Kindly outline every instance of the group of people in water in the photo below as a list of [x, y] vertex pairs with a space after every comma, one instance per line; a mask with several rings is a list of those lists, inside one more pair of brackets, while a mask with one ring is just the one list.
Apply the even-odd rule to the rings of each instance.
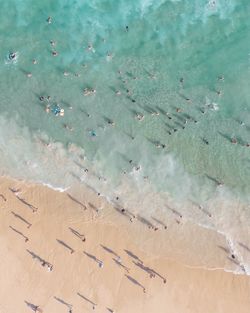
[[[123, 86], [115, 91], [115, 96], [123, 96], [125, 97], [134, 104], [134, 119], [142, 123], [145, 119], [146, 114], [157, 117], [162, 117], [165, 119], [164, 124], [167, 126], [166, 135], [171, 136], [180, 131], [186, 129], [187, 125], [192, 122], [196, 124], [199, 120], [188, 113], [190, 107], [182, 106], [177, 107], [172, 111], [166, 111], [162, 108], [150, 108], [140, 104], [140, 99], [136, 99], [131, 88], [128, 85], [129, 79], [134, 80], [141, 79], [137, 76], [131, 74], [127, 77], [127, 71], [123, 72], [120, 68], [117, 71], [119, 81], [123, 83]], [[45, 104], [45, 111], [61, 117], [65, 116], [65, 110], [62, 105], [54, 101], [51, 96], [39, 95], [39, 100]], [[167, 136], [151, 142], [159, 149], [164, 149], [168, 147], [168, 141]], [[98, 93], [96, 88], [87, 87], [83, 89], [83, 96], [92, 96]], [[200, 112], [203, 114], [207, 113], [209, 109], [214, 110], [215, 108], [213, 103], [209, 103], [200, 108]], [[55, 40], [50, 39], [49, 42], [52, 48], [51, 52], [52, 56], [56, 57], [60, 54], [55, 50], [56, 44]], [[9, 60], [13, 61], [17, 59], [18, 52], [9, 52]], [[109, 118], [104, 121], [111, 126], [116, 126], [116, 122], [113, 119]], [[64, 122], [63, 126], [67, 130], [73, 132], [75, 128]], [[183, 90], [185, 83], [185, 78], [180, 76], [179, 81], [181, 89]], [[192, 104], [195, 101], [188, 97], [182, 95], [182, 97], [188, 104]], [[97, 137], [97, 131], [94, 129], [89, 131], [90, 137]], [[149, 78], [155, 80], [158, 76], [154, 73], [148, 73]], [[210, 145], [210, 141], [203, 136], [202, 141], [205, 145]], [[238, 142], [237, 137], [231, 137], [231, 144], [237, 144]], [[216, 89], [216, 93], [219, 98], [223, 94], [221, 89]], [[53, 23], [53, 17], [49, 16], [46, 21], [49, 24]], [[93, 47], [90, 42], [85, 50], [92, 51]], [[224, 76], [221, 75], [217, 78], [219, 82], [224, 82]], [[127, 24], [124, 28], [124, 32], [129, 32], [129, 27]], [[65, 70], [62, 75], [67, 76], [70, 74]], [[244, 143], [243, 146], [250, 147], [250, 143]], [[33, 64], [37, 64], [37, 59], [32, 59]], [[133, 141], [135, 137], [133, 134], [129, 136]], [[91, 114], [87, 112], [86, 115], [91, 118]], [[33, 73], [28, 73], [27, 76], [31, 77]], [[113, 54], [108, 51], [109, 56]], [[74, 108], [70, 105], [69, 109]]]

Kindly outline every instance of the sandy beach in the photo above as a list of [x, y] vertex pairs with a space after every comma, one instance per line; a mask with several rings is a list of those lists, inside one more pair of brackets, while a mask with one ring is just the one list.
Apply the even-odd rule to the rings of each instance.
[[[145, 225], [132, 223], [114, 209], [103, 199], [94, 195], [92, 191], [77, 192], [78, 198], [68, 192], [60, 193], [43, 186], [33, 185], [2, 178], [0, 187], [1, 203], [0, 252], [1, 256], [0, 271], [1, 276], [0, 299], [0, 313], [28, 312], [48, 312], [52, 313], [61, 312], [113, 312], [130, 313], [149, 312], [218, 313], [249, 312], [250, 302], [250, 277], [245, 275], [237, 275], [218, 269], [209, 270], [202, 267], [200, 261], [213, 248], [208, 245], [204, 248], [202, 241], [202, 232], [205, 239], [209, 235], [211, 244], [223, 244], [223, 237], [210, 235], [208, 230], [200, 231], [200, 249], [197, 245], [186, 247], [187, 243], [181, 235], [174, 238], [169, 238], [173, 232], [169, 226], [156, 231], [148, 229]], [[181, 225], [173, 222], [174, 227], [184, 227], [186, 233], [190, 227], [190, 236], [195, 236], [190, 225]], [[218, 264], [225, 262], [220, 254], [214, 261]], [[194, 249], [198, 249], [193, 257]], [[190, 258], [187, 252], [190, 248]]]

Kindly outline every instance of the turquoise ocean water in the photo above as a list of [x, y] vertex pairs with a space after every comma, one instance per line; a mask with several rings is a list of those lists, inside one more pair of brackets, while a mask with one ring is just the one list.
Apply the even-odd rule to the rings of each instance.
[[[66, 188], [75, 183], [87, 184], [111, 200], [118, 196], [121, 205], [149, 215], [160, 208], [163, 215], [170, 213], [166, 206], [167, 202], [189, 219], [206, 227], [211, 227], [225, 235], [232, 250], [247, 270], [249, 262], [249, 254], [239, 244], [247, 245], [249, 240], [250, 194], [250, 93], [249, 85], [250, 71], [250, 2], [246, 0], [105, 0], [62, 0], [58, 1], [0, 0], [0, 150], [1, 174], [44, 183], [56, 188]], [[64, 109], [64, 117], [56, 113], [56, 109]], [[208, 210], [213, 216], [213, 222], [207, 214]]]

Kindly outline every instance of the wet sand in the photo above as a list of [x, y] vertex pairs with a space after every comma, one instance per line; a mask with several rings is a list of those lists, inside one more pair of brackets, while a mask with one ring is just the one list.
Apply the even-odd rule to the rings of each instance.
[[[36, 304], [44, 312], [69, 312], [70, 308], [76, 313], [87, 312], [114, 312], [131, 313], [148, 312], [222, 313], [249, 312], [250, 302], [250, 276], [238, 275], [215, 268], [222, 268], [226, 265], [236, 270], [237, 266], [218, 246], [224, 247], [226, 243], [224, 237], [207, 229], [202, 229], [186, 221], [166, 220], [167, 230], [158, 222], [158, 231], [150, 230], [144, 220], [130, 222], [127, 216], [118, 212], [101, 197], [96, 196], [91, 190], [78, 188], [62, 193], [54, 191], [46, 187], [33, 185], [2, 178], [0, 182], [0, 224], [0, 253], [1, 257], [0, 268], [1, 281], [0, 288], [0, 312], [10, 313], [19, 312], [34, 312]], [[206, 269], [206, 264], [210, 264], [211, 269]], [[48, 265], [52, 265], [52, 270], [48, 271]]]

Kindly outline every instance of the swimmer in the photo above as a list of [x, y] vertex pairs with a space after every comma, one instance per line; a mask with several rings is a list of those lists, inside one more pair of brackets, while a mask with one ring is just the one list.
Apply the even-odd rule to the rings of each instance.
[[184, 78], [181, 77], [179, 81], [180, 81], [181, 85], [184, 81]]
[[91, 95], [96, 93], [96, 90], [92, 88], [90, 89], [91, 88], [86, 88], [83, 90], [84, 96], [86, 96]]
[[89, 51], [93, 51], [93, 47], [91, 43], [89, 43], [87, 49]]
[[128, 32], [129, 28], [126, 24], [125, 31]]
[[64, 128], [70, 131], [73, 131], [73, 127], [70, 126], [66, 124], [62, 125], [64, 126]]
[[216, 95], [221, 96], [222, 94], [223, 93], [219, 90], [215, 92], [218, 94]]
[[142, 114], [137, 113], [136, 116], [136, 118], [140, 121], [142, 121], [144, 119], [144, 115]]
[[58, 56], [58, 52], [56, 51], [52, 51], [52, 55], [55, 57]]
[[223, 81], [224, 80], [224, 76], [220, 76], [219, 75], [218, 80]]
[[56, 44], [56, 42], [52, 40], [50, 40], [50, 44], [53, 46], [57, 45]]
[[108, 52], [107, 55], [107, 60], [110, 61], [113, 57], [112, 53], [110, 52]]
[[115, 126], [115, 125], [114, 121], [110, 120], [108, 120], [108, 124], [112, 125], [110, 126]]
[[50, 15], [47, 19], [47, 21], [50, 25], [52, 23], [52, 19]]
[[232, 138], [231, 141], [231, 143], [236, 144], [237, 144], [237, 139], [236, 138]]
[[48, 104], [45, 109], [46, 113], [49, 113], [50, 111], [50, 106]]
[[60, 109], [59, 115], [62, 116], [64, 116], [64, 109]]
[[160, 114], [157, 112], [151, 112], [152, 117], [153, 116], [158, 115]]
[[32, 73], [27, 73], [26, 77], [27, 76], [29, 78], [33, 77], [32, 76]]
[[116, 95], [119, 96], [121, 95], [121, 91], [119, 89], [117, 92], [116, 90]]
[[44, 101], [45, 100], [44, 96], [40, 96], [39, 99], [40, 101]]
[[203, 139], [204, 143], [208, 145], [209, 145], [209, 143], [204, 137]]
[[211, 1], [208, 3], [212, 6], [210, 7], [215, 7], [216, 5], [216, 1], [214, 0], [212, 1]]
[[34, 65], [37, 64], [37, 60], [35, 59], [33, 59], [32, 62]]
[[16, 52], [12, 52], [10, 53], [9, 54], [9, 60], [15, 60], [17, 57], [17, 53]]

